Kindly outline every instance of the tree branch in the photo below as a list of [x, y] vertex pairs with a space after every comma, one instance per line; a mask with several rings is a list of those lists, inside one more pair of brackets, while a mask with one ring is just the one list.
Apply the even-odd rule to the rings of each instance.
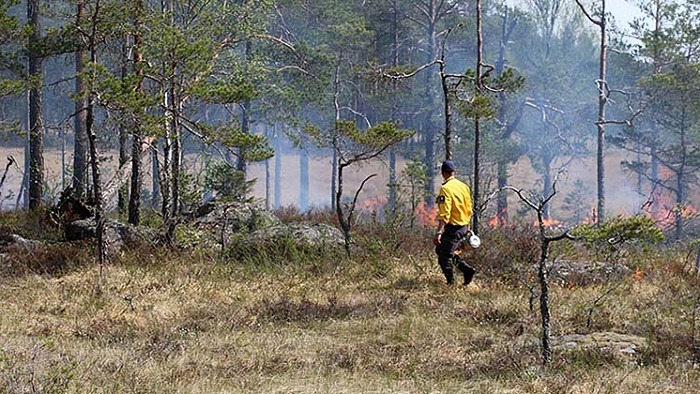
[[356, 191], [354, 196], [350, 210], [348, 214], [348, 220], [347, 218], [348, 223], [352, 223], [352, 218], [355, 210], [358, 197], [361, 191], [365, 185], [369, 180], [377, 175], [376, 173], [370, 175], [364, 179], [359, 187]]
[[586, 17], [590, 21], [595, 24], [599, 26], [601, 26], [603, 21], [594, 19], [585, 8], [586, 7], [582, 4], [581, 0], [575, 0], [577, 4]]

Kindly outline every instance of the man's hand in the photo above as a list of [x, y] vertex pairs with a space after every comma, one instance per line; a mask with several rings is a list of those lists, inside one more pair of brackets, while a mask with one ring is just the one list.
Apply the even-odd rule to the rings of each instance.
[[433, 240], [434, 245], [437, 246], [440, 244], [441, 237], [441, 233], [436, 233]]

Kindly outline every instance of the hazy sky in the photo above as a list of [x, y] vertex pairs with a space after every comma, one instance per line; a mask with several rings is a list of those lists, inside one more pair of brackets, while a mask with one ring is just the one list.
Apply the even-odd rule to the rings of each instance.
[[625, 0], [609, 0], [606, 2], [606, 6], [611, 14], [614, 16], [620, 28], [628, 28], [630, 23], [635, 16], [639, 16], [639, 11], [635, 5], [629, 1]]
[[[621, 28], [627, 28], [629, 24], [635, 16], [639, 15], [639, 12], [637, 8], [634, 4], [634, 0], [606, 0], [606, 9], [613, 15]], [[527, 3], [527, 0], [508, 0], [508, 3], [513, 4], [519, 4], [521, 5]], [[590, 0], [585, 1], [585, 3], [590, 4]]]

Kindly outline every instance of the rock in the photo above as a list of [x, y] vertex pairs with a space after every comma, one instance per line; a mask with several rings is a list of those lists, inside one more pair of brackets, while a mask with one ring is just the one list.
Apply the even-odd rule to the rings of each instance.
[[286, 224], [281, 222], [273, 213], [251, 203], [233, 202], [211, 202], [204, 205], [197, 210], [197, 216], [191, 225], [197, 230], [208, 234], [211, 241], [221, 244], [222, 240], [228, 246], [235, 239], [240, 240], [241, 235], [246, 242], [275, 242], [282, 239], [293, 240], [305, 246], [323, 245], [341, 245], [344, 241], [342, 233], [338, 228], [319, 223], [296, 223]]
[[223, 236], [227, 238], [233, 234], [254, 232], [254, 231], [281, 224], [280, 220], [271, 213], [250, 203], [234, 202], [210, 202], [198, 208], [193, 225], [195, 228], [215, 234], [220, 238], [223, 230]]
[[551, 340], [553, 348], [568, 349], [589, 349], [593, 348], [601, 350], [613, 351], [626, 356], [636, 356], [640, 350], [647, 346], [647, 342], [646, 338], [631, 335], [612, 332], [598, 332], [589, 334], [571, 334], [559, 336], [553, 336]]
[[283, 238], [292, 239], [299, 243], [308, 246], [323, 245], [331, 245], [338, 246], [344, 244], [344, 238], [342, 233], [338, 228], [320, 223], [315, 223], [309, 224], [301, 223], [281, 224], [253, 232], [248, 237], [248, 242], [254, 242], [261, 239], [275, 241]]
[[37, 249], [39, 246], [43, 246], [45, 244], [43, 242], [35, 240], [30, 240], [22, 237], [22, 236], [12, 233], [7, 234], [3, 234], [0, 238], [0, 253], [5, 253], [11, 250], [16, 249], [28, 250], [28, 251]]
[[[107, 219], [105, 222], [105, 231], [104, 236], [107, 246], [108, 254], [114, 254], [121, 250], [125, 247], [130, 248], [136, 248], [145, 245], [153, 245], [158, 241], [158, 237], [155, 232], [149, 229], [126, 224], [113, 220]], [[96, 226], [94, 218], [72, 221], [65, 226], [65, 236], [68, 241], [82, 240], [96, 237]]]
[[602, 262], [576, 261], [561, 260], [553, 262], [549, 265], [551, 268], [550, 278], [561, 285], [570, 284], [583, 285], [597, 283], [603, 283], [612, 279], [621, 279], [632, 274], [632, 270], [623, 264]]

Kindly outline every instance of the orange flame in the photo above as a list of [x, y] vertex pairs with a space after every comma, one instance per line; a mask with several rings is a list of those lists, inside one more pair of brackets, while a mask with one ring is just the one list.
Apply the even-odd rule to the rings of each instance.
[[[647, 216], [653, 219], [662, 227], [670, 227], [675, 225], [678, 216], [685, 218], [691, 217], [697, 215], [698, 211], [695, 207], [688, 205], [680, 205], [676, 203], [673, 193], [667, 190], [657, 190], [652, 195], [652, 200], [644, 206], [643, 210]], [[667, 169], [661, 169], [659, 178], [670, 179], [674, 175]]]
[[635, 281], [639, 281], [643, 279], [644, 277], [644, 272], [641, 268], [637, 267], [635, 271], [632, 275], [632, 279]]
[[[699, 210], [689, 205], [681, 205], [676, 203], [674, 195], [671, 191], [659, 189], [653, 192], [651, 199], [643, 208], [646, 215], [655, 220], [661, 227], [669, 227], [675, 225], [677, 217], [686, 218], [696, 215]], [[659, 178], [666, 182], [674, 178], [674, 174], [668, 168], [661, 168], [659, 172]]]
[[488, 227], [492, 228], [505, 227], [508, 225], [508, 213], [507, 208], [503, 208], [501, 212], [496, 214], [490, 218], [487, 222]]
[[596, 223], [597, 221], [597, 211], [596, 207], [591, 207], [589, 214], [583, 219], [582, 224], [587, 225], [591, 225]]
[[[561, 221], [553, 219], [543, 219], [543, 225], [546, 227], [550, 227], [559, 226], [563, 223]], [[535, 226], [539, 226], [539, 220], [535, 220], [533, 224]]]
[[436, 205], [435, 206], [427, 207], [425, 202], [423, 200], [416, 208], [414, 214], [420, 224], [426, 227], [435, 227], [437, 224], [437, 215], [438, 209]]
[[492, 228], [496, 228], [500, 225], [501, 221], [499, 217], [497, 216], [492, 216], [487, 222], [488, 227]]
[[362, 201], [358, 205], [358, 210], [363, 211], [377, 211], [384, 207], [388, 202], [388, 197], [384, 196], [376, 196], [374, 197], [368, 198]]

